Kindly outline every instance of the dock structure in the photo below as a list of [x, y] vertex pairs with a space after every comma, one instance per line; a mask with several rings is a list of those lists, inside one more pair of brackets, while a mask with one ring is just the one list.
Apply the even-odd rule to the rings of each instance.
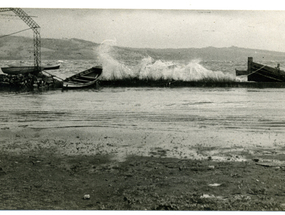
[[40, 27], [25, 11], [20, 8], [0, 8], [0, 12], [6, 12], [11, 11], [29, 26], [29, 28], [33, 30], [33, 35], [34, 53], [34, 72], [39, 72], [41, 67], [41, 42], [40, 31]]
[[[33, 39], [34, 51], [33, 55], [34, 59], [34, 65], [16, 66], [0, 67], [4, 74], [0, 74], [0, 86], [6, 86], [18, 88], [26, 87], [29, 88], [33, 88], [34, 86], [39, 87], [44, 87], [42, 86], [48, 87], [53, 86], [53, 87], [62, 85], [62, 82], [56, 79], [54, 75], [48, 73], [43, 70], [57, 69], [59, 68], [59, 64], [54, 67], [41, 66], [41, 44], [40, 27], [25, 11], [20, 8], [0, 8], [0, 12], [12, 12], [23, 21], [28, 25], [29, 29], [25, 29], [27, 30], [31, 29], [33, 32]], [[16, 33], [23, 32], [21, 31], [10, 34], [1, 37], [8, 36]]]

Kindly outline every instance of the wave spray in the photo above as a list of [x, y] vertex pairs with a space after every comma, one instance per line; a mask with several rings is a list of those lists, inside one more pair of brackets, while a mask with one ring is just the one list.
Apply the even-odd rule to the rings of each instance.
[[[114, 47], [114, 41], [105, 41], [98, 47], [97, 51], [99, 58], [99, 62], [102, 64], [103, 68], [102, 80], [115, 80], [132, 79], [147, 80], [151, 80], [188, 81], [238, 81], [235, 76], [230, 74], [226, 74], [220, 71], [215, 71], [209, 70], [205, 68], [200, 64], [201, 60], [197, 59], [191, 60], [187, 65], [175, 62], [170, 61], [158, 60], [154, 60], [152, 57], [148, 56], [143, 57], [137, 64], [133, 66], [127, 65], [123, 62], [121, 62], [114, 57], [112, 57], [116, 55], [116, 51]], [[132, 60], [132, 55], [128, 57]]]

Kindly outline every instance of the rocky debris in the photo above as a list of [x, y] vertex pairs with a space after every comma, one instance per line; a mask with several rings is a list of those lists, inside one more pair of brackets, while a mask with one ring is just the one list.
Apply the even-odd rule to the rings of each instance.
[[153, 209], [155, 210], [179, 210], [179, 207], [177, 205], [173, 204], [160, 204]]
[[50, 88], [51, 87], [61, 87], [62, 83], [56, 79], [53, 76], [45, 74], [44, 75], [42, 71], [35, 73], [22, 74], [14, 75], [7, 75], [3, 76], [2, 80], [0, 80], [0, 82], [5, 83], [10, 83], [8, 84], [12, 87], [23, 88], [31, 88], [35, 87], [39, 88], [44, 87]]
[[199, 197], [202, 199], [209, 199], [207, 198], [211, 199], [214, 199], [223, 200], [223, 197], [222, 196], [218, 196], [207, 194], [203, 194], [203, 195]]
[[[198, 160], [133, 156], [128, 157], [125, 162], [117, 163], [106, 156], [60, 156], [46, 155], [47, 151], [45, 148], [45, 153], [38, 153], [22, 154], [14, 157], [5, 155], [1, 156], [1, 166], [5, 165], [5, 171], [1, 168], [0, 173], [9, 172], [5, 177], [1, 177], [0, 184], [0, 209], [16, 209], [15, 205], [20, 209], [56, 209], [81, 210], [85, 209], [92, 210], [195, 210], [229, 210], [233, 211], [248, 210], [258, 211], [263, 210], [284, 210], [284, 198], [285, 194], [284, 179], [284, 171], [276, 171], [272, 174], [272, 168], [266, 168], [253, 162], [218, 162], [214, 160]], [[30, 161], [42, 161], [36, 165], [31, 165]], [[97, 171], [91, 171], [95, 166]]]
[[214, 183], [212, 184], [208, 184], [208, 186], [213, 187], [218, 187], [222, 185], [223, 184]]
[[90, 200], [90, 194], [85, 194], [83, 197], [84, 200]]

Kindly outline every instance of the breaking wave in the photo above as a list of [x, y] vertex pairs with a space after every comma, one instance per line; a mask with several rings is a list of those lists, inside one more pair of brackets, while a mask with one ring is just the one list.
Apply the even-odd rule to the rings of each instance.
[[200, 64], [201, 60], [197, 59], [191, 61], [187, 64], [180, 64], [175, 62], [159, 60], [155, 60], [149, 56], [142, 59], [137, 65], [133, 66], [126, 65], [122, 62], [120, 62], [113, 57], [114, 52], [113, 46], [109, 44], [104, 42], [99, 46], [97, 51], [99, 58], [99, 62], [102, 64], [103, 68], [102, 80], [114, 80], [131, 79], [136, 78], [142, 80], [163, 80], [186, 81], [240, 81], [234, 75], [230, 74], [226, 74], [220, 71], [215, 71], [209, 70], [205, 68]]

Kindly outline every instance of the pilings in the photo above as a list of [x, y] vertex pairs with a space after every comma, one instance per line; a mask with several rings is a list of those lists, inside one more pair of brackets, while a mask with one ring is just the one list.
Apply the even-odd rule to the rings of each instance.
[[253, 57], [248, 57], [248, 69], [247, 70], [248, 74], [251, 74], [252, 72], [252, 67]]

